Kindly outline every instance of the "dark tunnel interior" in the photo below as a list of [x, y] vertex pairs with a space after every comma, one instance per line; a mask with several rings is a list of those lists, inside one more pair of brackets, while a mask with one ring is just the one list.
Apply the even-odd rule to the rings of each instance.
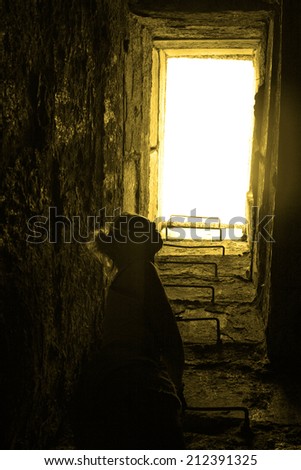
[[[113, 269], [101, 256], [95, 256], [86, 243], [94, 229], [105, 224], [121, 211], [139, 214], [156, 222], [163, 239], [163, 248], [155, 255], [155, 263], [184, 343], [185, 361], [183, 380], [187, 408], [182, 422], [186, 449], [301, 449], [301, 244], [299, 240], [301, 233], [301, 137], [301, 5], [299, 0], [74, 0], [4, 1], [3, 16], [4, 83], [3, 132], [1, 170], [1, 216], [0, 261], [1, 273], [0, 354], [2, 395], [0, 439], [3, 449], [76, 449], [70, 416], [70, 403], [86, 366], [98, 350], [103, 338], [105, 301]], [[246, 222], [242, 236], [227, 239], [174, 241], [169, 238], [169, 229], [197, 228], [197, 222], [186, 219], [182, 225], [168, 221], [160, 211], [160, 166], [163, 160], [164, 119], [166, 94], [166, 61], [168, 57], [197, 57], [252, 60], [255, 68], [254, 123], [250, 161], [250, 180], [246, 201]]]

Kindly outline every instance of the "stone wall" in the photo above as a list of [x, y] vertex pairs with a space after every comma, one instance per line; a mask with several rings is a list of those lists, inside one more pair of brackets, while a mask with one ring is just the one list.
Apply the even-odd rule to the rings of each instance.
[[274, 246], [273, 227], [273, 219], [275, 212], [275, 204], [276, 182], [278, 167], [278, 156], [281, 80], [281, 10], [275, 9], [267, 28], [266, 49], [263, 82], [256, 96], [255, 113], [255, 125], [251, 179], [251, 186], [254, 198], [253, 202], [255, 206], [253, 213], [256, 232], [252, 246], [253, 254], [253, 279], [258, 287], [258, 299], [262, 314], [264, 324], [267, 325], [270, 308], [270, 294], [271, 288], [270, 275], [272, 251]]
[[300, 26], [301, 10], [301, 4], [296, 0], [284, 0], [283, 24], [282, 61], [281, 120], [280, 125], [279, 158], [276, 197], [274, 237], [276, 241], [273, 252], [271, 275], [272, 288], [271, 292], [272, 300], [272, 306], [268, 328], [268, 344], [269, 354], [275, 365], [280, 365], [300, 367], [301, 351], [300, 333], [301, 327], [301, 293], [300, 289], [301, 281], [301, 245], [300, 241], [301, 227], [301, 187], [300, 183], [301, 167], [301, 141], [300, 137], [301, 121], [301, 91], [300, 87], [301, 79], [301, 30]]
[[129, 34], [127, 44], [125, 60], [124, 95], [124, 125], [125, 137], [124, 141], [123, 186], [124, 191], [123, 210], [140, 213], [147, 216], [150, 196], [149, 191], [149, 166], [150, 150], [149, 145], [150, 111], [151, 77], [152, 53], [152, 44], [151, 35], [147, 28], [141, 24], [134, 15], [129, 15]]
[[[196, 19], [198, 27], [190, 34], [199, 34], [199, 25], [205, 37], [218, 32], [222, 38], [228, 32], [205, 15], [214, 4], [215, 11], [238, 10], [238, 3], [245, 12], [244, 21], [249, 21], [248, 9], [253, 5], [261, 25], [261, 10], [270, 5], [277, 8], [281, 1], [207, 1], [171, 2], [131, 0], [132, 13], [128, 16], [124, 0], [25, 0], [4, 3], [5, 92], [3, 155], [1, 165], [1, 282], [2, 293], [0, 323], [1, 365], [5, 398], [1, 440], [6, 448], [47, 448], [55, 446], [65, 417], [67, 403], [84, 358], [94, 350], [101, 338], [104, 281], [101, 265], [79, 240], [88, 233], [88, 217], [97, 215], [102, 207], [109, 216], [118, 207], [147, 214], [149, 199], [149, 118], [151, 79], [151, 21], [144, 9], [154, 12], [158, 22], [155, 33], [184, 34], [183, 10], [192, 11], [202, 4], [205, 16]], [[276, 187], [274, 246], [258, 252], [266, 287], [263, 293], [263, 305], [269, 315], [268, 342], [270, 357], [277, 363], [299, 361], [301, 356], [299, 336], [300, 324], [300, 213], [300, 90], [300, 0], [284, 0], [281, 118], [278, 172], [276, 167], [277, 137], [273, 132], [269, 151], [269, 165], [266, 169], [267, 188]], [[266, 211], [274, 210], [274, 199], [267, 192], [263, 197]], [[238, 35], [240, 26], [234, 12], [228, 11]], [[277, 126], [277, 119], [272, 108], [270, 126]], [[49, 207], [56, 208], [56, 217], [49, 218]], [[276, 67], [273, 84], [278, 85], [278, 71]], [[162, 20], [169, 7], [170, 20]], [[33, 220], [39, 223], [33, 232]], [[144, 14], [142, 21], [134, 15]], [[272, 256], [271, 279], [269, 268]], [[203, 24], [207, 17], [208, 27]]]
[[[4, 294], [1, 303], [1, 359], [8, 357], [9, 361], [0, 365], [4, 367], [5, 415], [1, 424], [4, 434], [1, 438], [5, 448], [45, 448], [53, 446], [64, 418], [65, 406], [84, 357], [89, 354], [100, 339], [103, 305], [103, 290], [102, 267], [90, 254], [84, 243], [79, 243], [80, 236], [87, 236], [87, 217], [97, 215], [100, 208], [107, 206], [108, 213], [122, 202], [121, 182], [122, 178], [121, 166], [123, 149], [123, 48], [126, 35], [126, 3], [121, 0], [16, 1], [4, 4], [5, 95], [3, 159], [1, 166], [1, 220], [2, 224], [1, 253], [1, 284]], [[49, 223], [49, 207], [56, 207], [56, 215], [66, 217], [60, 219], [52, 217]], [[33, 225], [27, 226], [28, 219], [42, 223], [33, 233]], [[28, 243], [27, 236], [31, 235], [33, 243]]]

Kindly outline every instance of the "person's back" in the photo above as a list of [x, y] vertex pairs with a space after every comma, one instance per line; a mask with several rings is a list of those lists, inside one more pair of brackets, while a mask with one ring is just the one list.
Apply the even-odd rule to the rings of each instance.
[[110, 254], [119, 269], [109, 289], [106, 301], [101, 352], [94, 364], [93, 371], [86, 380], [86, 393], [91, 396], [84, 399], [89, 402], [86, 418], [92, 432], [83, 444], [85, 448], [101, 447], [108, 449], [172, 449], [183, 448], [183, 438], [179, 420], [181, 405], [176, 389], [181, 390], [184, 361], [183, 346], [174, 316], [155, 267], [151, 260], [153, 256], [145, 255], [146, 247], [148, 253], [158, 249], [161, 245], [159, 238], [158, 246], [152, 246], [150, 251], [146, 246], [140, 247], [136, 245], [132, 248], [130, 243], [117, 244], [114, 255], [110, 244]]
[[102, 342], [104, 350], [119, 349], [121, 353], [118, 361], [134, 360], [138, 357], [157, 359], [157, 349], [154, 343], [154, 336], [150, 328], [150, 324], [147, 293], [152, 291], [152, 287], [150, 279], [146, 279], [149, 269], [149, 262], [139, 261], [131, 263], [119, 272], [109, 288], [103, 325], [103, 338]]

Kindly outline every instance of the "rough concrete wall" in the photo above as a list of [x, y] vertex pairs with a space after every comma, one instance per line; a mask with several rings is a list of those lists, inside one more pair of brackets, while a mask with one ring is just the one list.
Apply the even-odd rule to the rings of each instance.
[[273, 231], [273, 216], [275, 212], [275, 184], [277, 175], [280, 107], [280, 90], [281, 50], [281, 15], [275, 13], [267, 28], [267, 37], [266, 60], [264, 67], [264, 81], [256, 96], [255, 115], [254, 152], [252, 162], [251, 188], [254, 197], [253, 202], [255, 206], [253, 213], [254, 220], [252, 222], [256, 228], [256, 232], [252, 234], [254, 241], [252, 245], [253, 257], [252, 265], [253, 279], [258, 289], [258, 298], [263, 318], [264, 324], [267, 325], [268, 317], [270, 310], [270, 272], [272, 252], [274, 244]]
[[[0, 425], [4, 432], [1, 440], [5, 448], [45, 448], [55, 445], [58, 432], [64, 420], [65, 406], [84, 355], [89, 353], [99, 341], [101, 333], [103, 286], [101, 267], [90, 255], [86, 248], [75, 240], [87, 233], [87, 217], [97, 215], [100, 208], [106, 206], [109, 210], [122, 202], [116, 169], [120, 167], [122, 151], [122, 108], [120, 104], [122, 92], [122, 46], [126, 28], [125, 3], [121, 0], [59, 1], [17, 1], [5, 3], [5, 30], [4, 41], [6, 77], [4, 123], [5, 131], [1, 172], [1, 218], [3, 231], [1, 241], [1, 285], [4, 293], [1, 303], [1, 360], [10, 359], [0, 364], [4, 369], [5, 414]], [[67, 233], [53, 218], [49, 225], [49, 206], [57, 208], [57, 215], [68, 217], [72, 222], [74, 215], [80, 217], [81, 226], [71, 224], [73, 236], [69, 244], [69, 224], [67, 220]], [[27, 221], [34, 216], [47, 225], [39, 230], [41, 244], [27, 243], [27, 235], [34, 235], [27, 226]], [[49, 232], [52, 239], [55, 243], [49, 243]]]
[[274, 234], [276, 241], [273, 251], [272, 270], [272, 309], [269, 321], [268, 336], [268, 346], [270, 356], [275, 363], [284, 363], [286, 367], [291, 364], [300, 366], [301, 352], [300, 332], [301, 328], [301, 293], [300, 289], [301, 279], [301, 271], [300, 267], [301, 253], [300, 235], [301, 231], [301, 187], [300, 183], [301, 165], [301, 141], [300, 137], [301, 121], [301, 55], [300, 51], [301, 39], [300, 19], [301, 15], [301, 4], [296, 0], [285, 0], [283, 15], [282, 81], [279, 162], [277, 184]]
[[272, 255], [275, 243], [273, 234], [274, 224], [275, 207], [276, 183], [278, 169], [279, 147], [280, 100], [281, 85], [281, 15], [276, 14], [274, 19], [273, 28], [273, 51], [272, 56], [270, 102], [269, 110], [268, 133], [264, 173], [264, 182], [263, 199], [259, 215], [259, 232], [258, 249], [259, 257], [258, 264], [259, 276], [258, 280], [259, 296], [262, 292], [262, 304], [261, 304], [264, 323], [266, 326], [270, 315], [271, 275], [271, 265]]
[[123, 209], [129, 211], [138, 212], [146, 216], [148, 215], [149, 192], [149, 168], [150, 150], [149, 146], [150, 118], [151, 75], [152, 53], [152, 47], [151, 36], [148, 30], [134, 17], [130, 14], [129, 21], [129, 34], [126, 51], [125, 96], [125, 118], [124, 122], [125, 128], [124, 155], [124, 198]]

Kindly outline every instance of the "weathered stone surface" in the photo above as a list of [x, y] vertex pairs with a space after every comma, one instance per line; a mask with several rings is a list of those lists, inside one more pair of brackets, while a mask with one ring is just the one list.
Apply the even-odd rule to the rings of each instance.
[[[6, 415], [1, 427], [6, 434], [0, 438], [6, 447], [23, 448], [44, 448], [50, 446], [65, 419], [66, 405], [83, 360], [100, 340], [103, 305], [102, 267], [78, 239], [88, 234], [88, 217], [97, 215], [100, 208], [106, 206], [110, 209], [120, 205], [122, 197], [120, 190], [123, 143], [123, 113], [122, 109], [123, 71], [121, 67], [126, 26], [125, 3], [119, 0], [105, 1], [85, 2], [21, 2], [5, 2], [5, 28], [4, 43], [6, 76], [5, 91], [3, 160], [1, 166], [1, 208], [3, 235], [1, 240], [2, 268], [1, 285], [5, 293], [1, 305], [1, 345], [4, 349], [1, 359], [9, 358], [5, 366]], [[42, 223], [46, 222], [41, 233], [40, 244], [27, 242], [28, 234], [34, 238], [33, 226], [27, 224], [31, 217], [38, 217]], [[66, 233], [61, 222], [55, 227], [55, 219], [49, 225], [49, 207], [56, 207], [58, 216], [65, 216]], [[55, 237], [56, 243], [50, 243], [49, 235]]]
[[[260, 216], [275, 213], [275, 245], [255, 240], [253, 272], [264, 323], [268, 328], [269, 354], [275, 364], [287, 364], [300, 361], [300, 229], [300, 69], [300, 0], [284, 1], [282, 56], [282, 81], [280, 146], [278, 150], [280, 60], [280, 0], [211, 1], [130, 1], [131, 14], [127, 13], [127, 2], [120, 0], [24, 1], [4, 2], [4, 34], [3, 38], [5, 79], [3, 154], [1, 164], [1, 315], [1, 360], [5, 406], [1, 438], [4, 448], [51, 448], [56, 445], [59, 431], [66, 420], [66, 405], [83, 362], [100, 341], [105, 281], [102, 266], [78, 240], [88, 233], [88, 216], [98, 215], [99, 208], [106, 207], [109, 216], [118, 206], [148, 214], [153, 187], [150, 183], [149, 144], [152, 39], [231, 39], [239, 45], [241, 39], [261, 39], [267, 47], [267, 76], [261, 76], [261, 83], [270, 76], [270, 86], [259, 88], [256, 101], [256, 115], [260, 124], [256, 130], [257, 148], [254, 171], [254, 197], [261, 207]], [[265, 374], [257, 383], [252, 372], [253, 388], [243, 379], [241, 391], [257, 422], [258, 441], [251, 448], [292, 448], [300, 435], [298, 429], [274, 427], [291, 418], [299, 384], [284, 380], [272, 392], [273, 378], [265, 388]], [[203, 315], [220, 315], [225, 345], [249, 344], [256, 366], [258, 357], [253, 356], [257, 343], [262, 348], [262, 336], [256, 336], [256, 308], [247, 304], [238, 309], [225, 294], [222, 305], [204, 305]], [[254, 287], [246, 281], [245, 265], [235, 264], [237, 278], [230, 284], [226, 278], [220, 281], [221, 297], [234, 287], [237, 294], [252, 296]], [[212, 377], [206, 372], [207, 395], [229, 379], [234, 396], [240, 391], [234, 389], [239, 372], [231, 370]], [[54, 219], [49, 225], [49, 207], [57, 207], [57, 216], [65, 217], [56, 228]], [[280, 419], [268, 429], [259, 426], [282, 409]], [[229, 430], [230, 444], [244, 449], [245, 443]], [[173, 304], [178, 313], [194, 313], [185, 303]], [[214, 442], [207, 437], [207, 449], [224, 444], [214, 435]], [[33, 233], [27, 223], [33, 216], [40, 224]], [[192, 373], [191, 394], [196, 392], [194, 382], [204, 378]], [[28, 235], [42, 237], [39, 244], [28, 243]], [[201, 355], [196, 358], [193, 351], [187, 361], [199, 365]], [[209, 326], [205, 341], [214, 339], [214, 327]], [[190, 445], [195, 448], [205, 445], [197, 436]], [[227, 263], [219, 265], [221, 276], [227, 277]], [[249, 351], [241, 358], [245, 367]], [[55, 243], [48, 242], [56, 235]]]
[[133, 15], [129, 15], [129, 27], [130, 29], [125, 60], [124, 93], [125, 110], [124, 119], [124, 157], [125, 163], [123, 208], [127, 210], [129, 209], [147, 215], [150, 198], [149, 184], [150, 170], [149, 160], [150, 156], [149, 140], [150, 124], [150, 112], [151, 88], [152, 44], [151, 37], [148, 30]]

